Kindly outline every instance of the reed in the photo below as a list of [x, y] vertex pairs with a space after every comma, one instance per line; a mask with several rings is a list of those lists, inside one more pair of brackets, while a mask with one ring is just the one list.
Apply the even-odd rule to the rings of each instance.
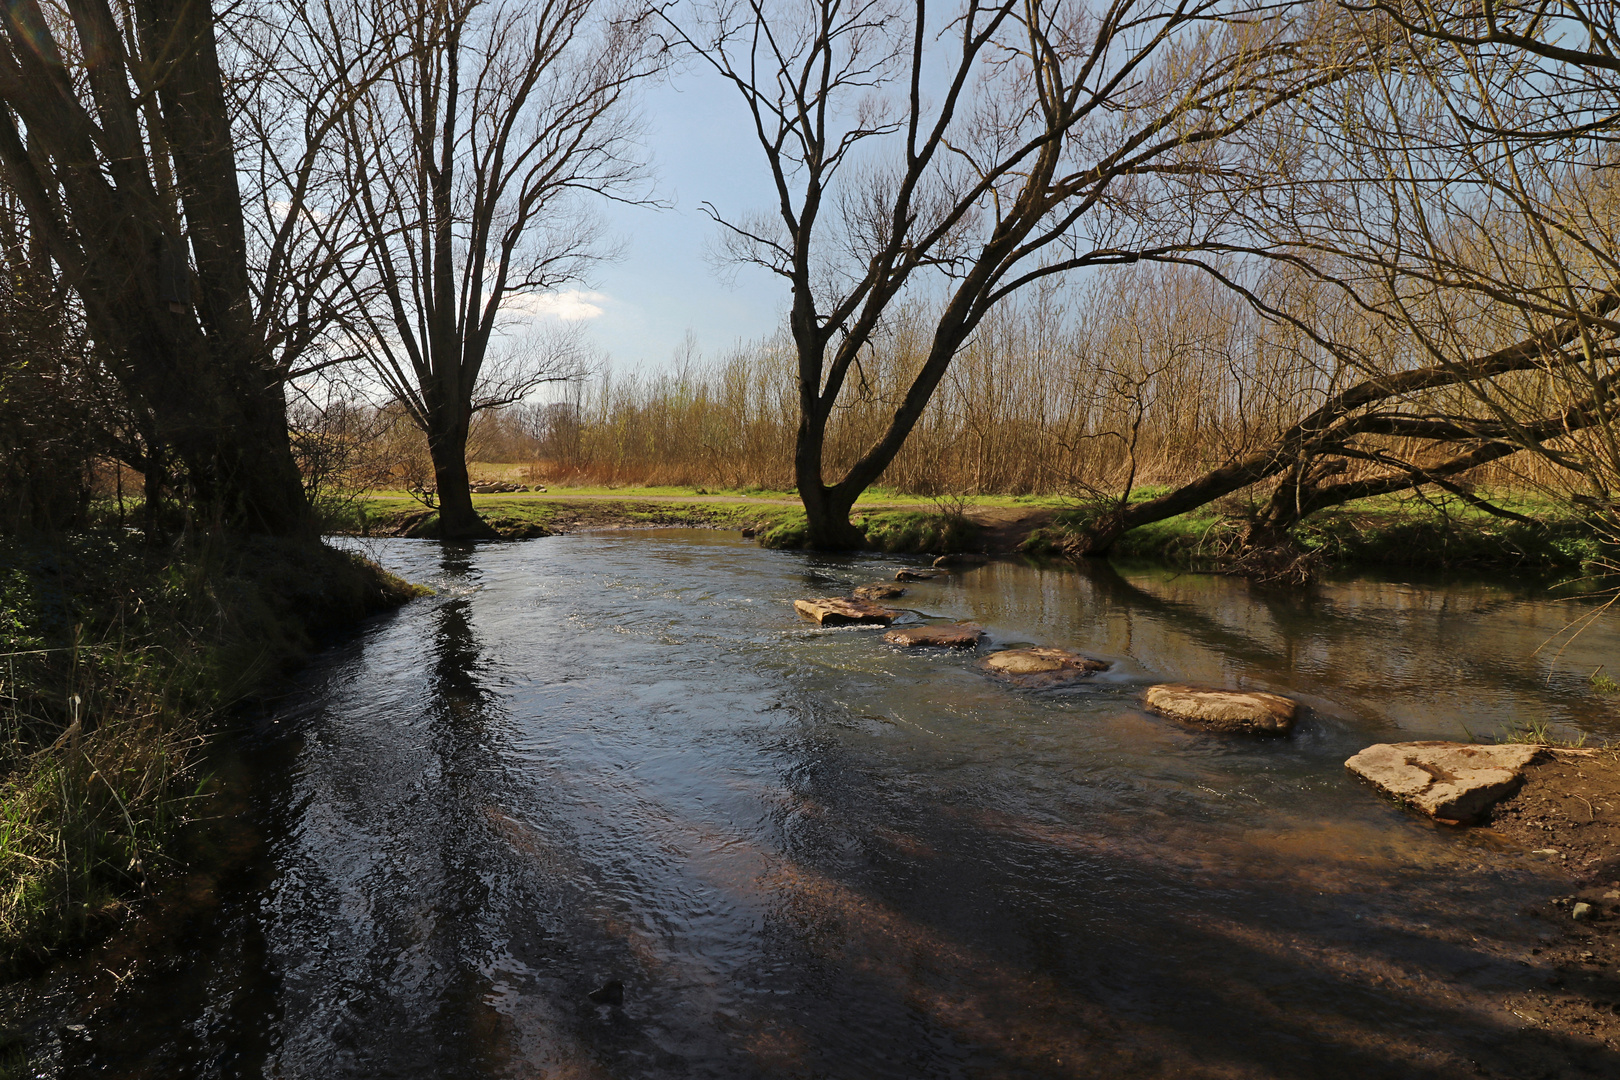
[[[1083, 499], [1123, 497], [1140, 485], [1176, 486], [1263, 445], [1353, 378], [1366, 376], [1285, 325], [1264, 321], [1243, 301], [1200, 274], [1171, 266], [1100, 275], [1087, 289], [1038, 291], [994, 310], [952, 365], [916, 430], [878, 483], [895, 491], [919, 495], [1070, 495]], [[753, 343], [707, 363], [687, 358], [660, 372], [606, 372], [557, 390], [550, 401], [483, 417], [472, 442], [481, 461], [530, 461], [528, 480], [549, 485], [685, 486], [728, 489], [790, 489], [797, 406], [792, 349], [782, 338]], [[922, 359], [933, 311], [914, 304], [893, 316], [862, 360], [832, 421], [825, 451], [831, 473], [838, 474], [879, 438]], [[1521, 457], [1484, 466], [1464, 481], [1491, 487], [1543, 486], [1557, 481], [1546, 463]], [[1365, 447], [1405, 455], [1416, 449], [1405, 440], [1368, 438]], [[1459, 390], [1433, 406], [1455, 415], [1471, 407]], [[1376, 468], [1366, 461], [1348, 463], [1347, 477]], [[1355, 326], [1334, 328], [1345, 337], [1372, 332]], [[1375, 339], [1360, 344], [1364, 356], [1382, 347]]]

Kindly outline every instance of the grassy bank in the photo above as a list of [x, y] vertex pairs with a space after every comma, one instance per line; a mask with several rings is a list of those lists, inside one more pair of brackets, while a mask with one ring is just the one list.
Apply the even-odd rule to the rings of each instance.
[[[1505, 571], [1527, 576], [1566, 577], [1609, 573], [1606, 562], [1613, 555], [1591, 521], [1547, 499], [1492, 496], [1493, 503], [1526, 520], [1516, 520], [1494, 515], [1458, 500], [1373, 499], [1313, 515], [1291, 531], [1294, 542], [1326, 567], [1378, 566], [1438, 570]], [[1220, 511], [1213, 506], [1129, 531], [1113, 546], [1114, 557], [1149, 560], [1199, 570], [1225, 569], [1247, 522], [1241, 513]], [[1085, 530], [1089, 516], [1081, 509], [1056, 513], [1050, 524], [1029, 535], [1021, 550], [1036, 555], [1059, 555], [1067, 542]]]
[[[583, 528], [626, 527], [702, 527], [747, 530], [765, 547], [803, 548], [807, 538], [805, 514], [792, 493], [713, 493], [693, 489], [661, 488], [557, 493], [474, 496], [474, 505], [489, 524], [505, 538], [527, 538]], [[858, 506], [852, 520], [863, 530], [872, 549], [898, 553], [936, 553], [977, 550], [980, 529], [963, 514], [932, 509], [886, 507], [893, 494], [880, 492]], [[436, 515], [400, 494], [376, 493], [355, 504], [355, 514], [344, 526], [353, 533], [432, 536]]]
[[206, 540], [153, 550], [122, 534], [86, 534], [34, 542], [0, 541], [0, 726], [0, 965], [11, 971], [119, 916], [131, 899], [153, 889], [184, 860], [185, 824], [208, 817], [208, 778], [198, 772], [199, 752], [221, 712], [271, 684], [307, 657], [324, 633], [410, 598], [414, 588], [357, 557], [314, 543]]
[[[1593, 523], [1563, 504], [1531, 495], [1492, 491], [1490, 501], [1522, 520], [1499, 517], [1456, 498], [1381, 497], [1318, 513], [1293, 530], [1294, 542], [1321, 567], [1371, 566], [1507, 572], [1529, 576], [1566, 577], [1607, 573], [1608, 548]], [[556, 488], [548, 492], [474, 496], [475, 506], [501, 534], [515, 537], [602, 527], [694, 526], [751, 530], [765, 547], [802, 548], [807, 538], [804, 514], [793, 491], [725, 491], [679, 487], [633, 488]], [[1069, 500], [1046, 496], [976, 496], [947, 502], [878, 488], [863, 495], [852, 515], [873, 549], [898, 553], [941, 553], [992, 548], [1046, 557], [1062, 556], [1072, 540], [1083, 533], [1093, 513]], [[1249, 509], [1230, 501], [1132, 530], [1117, 541], [1111, 554], [1199, 570], [1230, 570]], [[403, 493], [375, 492], [358, 501], [344, 530], [356, 533], [431, 535], [432, 515]], [[1144, 486], [1133, 498], [1152, 499], [1165, 490]]]

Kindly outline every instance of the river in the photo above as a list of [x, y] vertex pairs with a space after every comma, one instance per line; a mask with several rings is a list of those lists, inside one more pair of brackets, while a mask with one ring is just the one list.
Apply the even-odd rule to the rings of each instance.
[[[1343, 579], [1292, 592], [1153, 568], [1041, 568], [1003, 561], [912, 587], [896, 604], [923, 617], [974, 618], [990, 632], [986, 648], [1025, 643], [1074, 647], [1115, 664], [1092, 682], [1067, 691], [1021, 692], [983, 677], [967, 655], [898, 651], [872, 630], [815, 630], [791, 604], [890, 576], [906, 559], [765, 551], [728, 533], [671, 530], [591, 533], [473, 547], [397, 539], [366, 547], [392, 570], [437, 590], [326, 651], [239, 741], [256, 777], [242, 824], [263, 839], [257, 855], [185, 928], [178, 955], [50, 991], [76, 1015], [41, 1061], [45, 1075], [156, 1077], [1340, 1077], [1504, 1074], [1549, 1052], [1501, 1003], [1528, 979], [1537, 924], [1518, 912], [1548, 895], [1550, 870], [1485, 830], [1451, 831], [1418, 820], [1354, 781], [1342, 761], [1373, 741], [1491, 737], [1530, 719], [1561, 735], [1620, 735], [1620, 716], [1584, 679], [1615, 652], [1616, 634], [1601, 621], [1560, 651], [1546, 644], [1580, 610], [1528, 585]], [[1280, 740], [1207, 736], [1141, 711], [1140, 692], [1154, 680], [1205, 682], [1286, 692], [1307, 707], [1294, 735]], [[587, 994], [618, 979], [623, 1005], [595, 1005]]]

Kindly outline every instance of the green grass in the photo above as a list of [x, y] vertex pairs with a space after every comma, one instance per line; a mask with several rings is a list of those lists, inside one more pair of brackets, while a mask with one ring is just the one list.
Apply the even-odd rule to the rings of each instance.
[[971, 522], [957, 515], [924, 511], [888, 511], [868, 514], [858, 524], [862, 529], [870, 546], [877, 550], [893, 553], [943, 554], [975, 550], [981, 530]]
[[[852, 523], [863, 532], [869, 549], [892, 553], [939, 554], [977, 550], [980, 531], [973, 523], [955, 515], [915, 510], [888, 510], [872, 512], [853, 518]], [[804, 548], [809, 542], [807, 522], [803, 511], [792, 511], [778, 516], [773, 524], [759, 532], [758, 541], [763, 547], [783, 549]]]
[[[1611, 556], [1592, 524], [1546, 497], [1493, 493], [1488, 496], [1494, 504], [1535, 519], [1529, 524], [1489, 514], [1459, 500], [1425, 501], [1406, 496], [1385, 496], [1318, 512], [1291, 531], [1296, 544], [1328, 565], [1403, 567], [1439, 570], [1509, 571], [1523, 575], [1554, 578], [1603, 573]], [[1229, 559], [1247, 520], [1237, 507], [1213, 505], [1129, 531], [1113, 544], [1112, 556], [1148, 560], [1191, 569], [1220, 570]], [[1022, 550], [1033, 555], [1061, 555], [1068, 540], [1085, 532], [1098, 510], [1079, 508], [1055, 514], [1052, 526], [1032, 534]]]
[[[1295, 542], [1322, 565], [1405, 567], [1442, 570], [1507, 571], [1534, 577], [1596, 577], [1612, 572], [1604, 563], [1614, 557], [1587, 521], [1550, 498], [1533, 493], [1481, 492], [1496, 505], [1534, 519], [1533, 524], [1503, 519], [1450, 496], [1426, 500], [1407, 495], [1384, 496], [1317, 513], [1293, 531]], [[550, 492], [474, 496], [475, 507], [504, 535], [521, 536], [556, 530], [560, 521], [576, 528], [598, 522], [756, 529], [765, 546], [789, 548], [806, 545], [804, 520], [793, 491], [735, 491], [667, 486], [554, 488]], [[1052, 524], [1032, 532], [1020, 550], [1035, 556], [1059, 557], [1108, 504], [1077, 505], [1073, 499], [1056, 496], [978, 496], [945, 500], [874, 488], [857, 501], [854, 520], [865, 525], [871, 547], [893, 552], [956, 551], [973, 549], [977, 539], [961, 525], [949, 530], [942, 524], [956, 508], [1052, 508]], [[1113, 556], [1199, 570], [1228, 568], [1251, 508], [1229, 498], [1187, 514], [1130, 530], [1113, 545]], [[425, 512], [404, 493], [377, 492], [354, 504], [346, 532], [392, 532], [407, 515]], [[1133, 490], [1132, 503], [1164, 495], [1166, 488], [1149, 486]]]
[[1531, 720], [1505, 731], [1496, 739], [1496, 743], [1534, 745], [1562, 749], [1587, 749], [1606, 750], [1614, 748], [1608, 743], [1595, 746], [1589, 744], [1587, 735], [1583, 733], [1573, 740], [1552, 736], [1546, 722]]
[[307, 658], [325, 631], [404, 600], [420, 591], [355, 556], [309, 542], [206, 541], [153, 550], [122, 534], [84, 534], [35, 542], [0, 541], [0, 838], [0, 968], [14, 970], [118, 917], [131, 897], [158, 889], [174, 865], [184, 825], [206, 815], [198, 755], [218, 716]]

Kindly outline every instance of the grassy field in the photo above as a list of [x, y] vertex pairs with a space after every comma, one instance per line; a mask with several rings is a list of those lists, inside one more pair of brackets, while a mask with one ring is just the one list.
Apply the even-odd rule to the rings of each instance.
[[[1519, 521], [1496, 516], [1454, 497], [1383, 496], [1316, 514], [1294, 530], [1295, 542], [1324, 566], [1387, 566], [1504, 571], [1536, 576], [1568, 577], [1607, 572], [1607, 547], [1590, 521], [1550, 498], [1532, 492], [1484, 492], [1493, 504], [1529, 520]], [[805, 520], [794, 492], [755, 489], [727, 490], [667, 486], [553, 488], [549, 491], [474, 496], [475, 507], [504, 535], [520, 536], [593, 527], [687, 525], [751, 530], [766, 547], [798, 547], [805, 542]], [[1014, 522], [1014, 535], [1006, 548], [1037, 556], [1062, 556], [1067, 542], [1083, 529], [1090, 511], [1076, 499], [1054, 496], [977, 496], [943, 499], [874, 488], [859, 499], [852, 518], [864, 528], [872, 549], [899, 552], [934, 553], [982, 549], [991, 524]], [[1113, 556], [1209, 570], [1226, 569], [1250, 508], [1230, 499], [1128, 532], [1114, 545]], [[403, 492], [380, 491], [357, 501], [343, 531], [393, 533], [405, 522], [431, 523], [429, 512]], [[1146, 486], [1133, 493], [1133, 501], [1154, 498], [1165, 490]], [[494, 468], [476, 470], [489, 479]]]

